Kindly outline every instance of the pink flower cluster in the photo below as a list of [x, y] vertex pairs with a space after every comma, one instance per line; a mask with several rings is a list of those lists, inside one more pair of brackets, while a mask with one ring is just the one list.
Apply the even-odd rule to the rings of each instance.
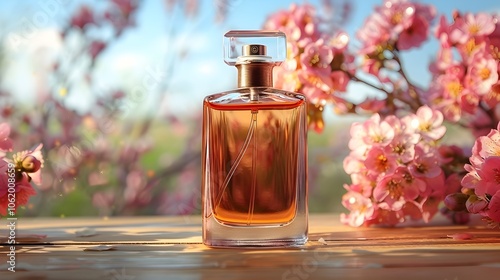
[[[303, 93], [310, 100], [309, 119], [316, 131], [321, 131], [323, 126], [322, 114], [323, 106], [331, 102], [338, 113], [377, 113], [363, 124], [354, 124], [351, 129], [350, 153], [344, 162], [344, 169], [351, 176], [352, 184], [345, 187], [348, 193], [343, 197], [343, 204], [351, 213], [342, 217], [344, 222], [353, 226], [376, 224], [395, 225], [409, 218], [427, 221], [438, 211], [438, 204], [444, 199], [449, 209], [442, 212], [456, 223], [466, 223], [469, 218], [468, 212], [482, 214], [497, 222], [499, 208], [498, 179], [499, 154], [497, 132], [490, 132], [500, 121], [500, 21], [498, 15], [461, 13], [454, 12], [452, 22], [448, 23], [445, 16], [441, 16], [434, 31], [440, 47], [435, 60], [429, 67], [433, 77], [429, 86], [424, 88], [412, 82], [401, 60], [403, 51], [417, 48], [427, 41], [436, 12], [434, 6], [415, 3], [409, 0], [383, 0], [356, 34], [361, 45], [357, 53], [364, 58], [355, 62], [347, 50], [348, 36], [341, 31], [332, 38], [324, 35], [336, 33], [321, 30], [321, 20], [310, 5], [292, 6], [289, 10], [276, 13], [267, 20], [266, 28], [284, 30], [288, 38], [288, 59], [275, 73], [276, 87]], [[474, 155], [469, 159], [469, 153], [458, 147], [441, 145], [436, 142], [445, 134], [444, 120], [458, 123], [479, 138], [473, 151]], [[369, 97], [357, 104], [350, 103], [338, 92], [343, 92], [350, 81], [362, 84], [378, 91], [383, 97]], [[368, 80], [358, 72], [363, 72], [372, 76]], [[395, 116], [409, 115], [401, 119]], [[457, 193], [463, 185], [462, 193]]]
[[407, 50], [415, 47], [419, 47], [428, 37], [431, 22], [435, 16], [436, 12], [434, 7], [430, 5], [425, 5], [417, 3], [413, 3], [407, 0], [385, 0], [382, 6], [375, 7], [375, 12], [367, 18], [362, 28], [357, 32], [357, 36], [362, 44], [360, 51], [361, 54], [366, 56], [363, 66], [364, 70], [369, 73], [378, 76], [381, 68], [386, 66], [388, 58], [384, 54], [384, 50]]
[[342, 215], [342, 222], [352, 226], [367, 226], [373, 224], [382, 224], [391, 226], [404, 221], [409, 217], [428, 221], [438, 210], [438, 204], [447, 193], [444, 173], [440, 166], [444, 160], [441, 156], [436, 143], [444, 136], [446, 129], [443, 125], [443, 114], [424, 105], [414, 114], [401, 118], [391, 115], [382, 119], [377, 113], [363, 123], [355, 123], [351, 126], [349, 146], [351, 151], [344, 161], [344, 169], [351, 177], [352, 185], [345, 185], [347, 192], [342, 199], [342, 203], [351, 213]]
[[[31, 151], [27, 151], [19, 152], [13, 155], [13, 160], [9, 160], [5, 158], [6, 152], [10, 152], [13, 146], [12, 141], [9, 137], [10, 133], [10, 126], [6, 123], [0, 123], [0, 217], [7, 215], [8, 208], [16, 210], [18, 206], [27, 204], [30, 197], [36, 194], [36, 192], [30, 183], [41, 184], [40, 172], [43, 165], [43, 159], [41, 151], [42, 145], [40, 145]], [[14, 191], [10, 191], [13, 185]], [[14, 208], [8, 206], [14, 204]]]
[[435, 62], [431, 65], [430, 69], [434, 76], [428, 97], [428, 103], [438, 110], [442, 111], [446, 119], [455, 122], [460, 121], [463, 115], [473, 115], [474, 119], [471, 124], [472, 129], [476, 136], [485, 135], [500, 119], [500, 84], [499, 80], [500, 44], [500, 22], [498, 16], [483, 13], [473, 14], [467, 13], [462, 15], [456, 12], [452, 23], [448, 23], [445, 17], [441, 17], [435, 33], [440, 43], [440, 48]]
[[466, 209], [471, 213], [478, 213], [485, 217], [491, 227], [500, 227], [500, 122], [496, 130], [492, 129], [488, 135], [479, 137], [476, 141], [472, 151], [473, 153], [470, 159], [470, 164], [467, 164], [465, 167], [468, 172], [464, 177], [462, 181], [462, 192], [469, 195], [465, 203]]
[[281, 30], [287, 34], [287, 60], [274, 71], [275, 77], [275, 86], [282, 89], [302, 93], [307, 97], [310, 103], [309, 114], [311, 124], [316, 131], [322, 131], [323, 123], [321, 111], [327, 103], [333, 103], [337, 112], [344, 113], [348, 112], [354, 107], [339, 94], [345, 92], [353, 69], [348, 66], [354, 61], [354, 57], [347, 53], [349, 38], [345, 32], [337, 32], [333, 37], [327, 36], [320, 29], [320, 21], [313, 6], [306, 4], [300, 6], [292, 4], [289, 10], [283, 10], [271, 15], [265, 23], [264, 28], [272, 30]]

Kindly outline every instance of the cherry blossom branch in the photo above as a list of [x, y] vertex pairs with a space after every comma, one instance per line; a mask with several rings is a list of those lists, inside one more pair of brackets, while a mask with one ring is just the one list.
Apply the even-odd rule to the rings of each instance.
[[[394, 61], [398, 62], [399, 68], [397, 72], [398, 72], [406, 82], [409, 88], [408, 89], [409, 94], [412, 99], [406, 102], [412, 109], [416, 111], [419, 107], [425, 105], [421, 102], [420, 97], [418, 94], [418, 87], [412, 83], [404, 70], [402, 61], [401, 60], [399, 55], [399, 51], [395, 50], [393, 51], [392, 52]], [[415, 102], [410, 102], [413, 101]]]

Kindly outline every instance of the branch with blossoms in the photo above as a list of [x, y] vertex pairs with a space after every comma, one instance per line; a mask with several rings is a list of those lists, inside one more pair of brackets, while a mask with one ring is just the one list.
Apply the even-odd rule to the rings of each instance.
[[[18, 166], [16, 175], [24, 191], [23, 205], [32, 197], [23, 214], [29, 216], [54, 214], [56, 203], [66, 204], [74, 194], [86, 205], [80, 209], [57, 209], [60, 215], [71, 214], [129, 215], [136, 214], [189, 214], [199, 210], [198, 187], [199, 183], [197, 158], [200, 152], [196, 144], [199, 140], [198, 127], [190, 128], [169, 112], [159, 117], [151, 115], [136, 118], [132, 121], [125, 119], [123, 115], [132, 114], [148, 96], [159, 106], [163, 104], [175, 75], [174, 67], [189, 54], [187, 49], [177, 50], [170, 43], [164, 61], [159, 61], [154, 73], [146, 71], [140, 85], [131, 89], [119, 85], [115, 88], [101, 88], [96, 85], [96, 70], [102, 58], [113, 46], [121, 43], [122, 36], [135, 27], [137, 13], [141, 9], [143, 0], [109, 0], [96, 7], [86, 4], [78, 5], [59, 29], [60, 49], [55, 57], [44, 59], [50, 63], [39, 76], [33, 108], [20, 107], [10, 88], [1, 88], [0, 122], [7, 121], [8, 132], [0, 132], [0, 141], [8, 136], [17, 148], [42, 142], [46, 161], [36, 157], [44, 166], [43, 170], [27, 169], [26, 164], [31, 163], [38, 166], [30, 155], [39, 153], [37, 149], [14, 155], [8, 162]], [[199, 1], [182, 1], [172, 0], [164, 3], [171, 19], [166, 37], [174, 40], [180, 27], [175, 12], [194, 19], [199, 9]], [[174, 138], [182, 138], [186, 142], [180, 154], [174, 155], [163, 151], [171, 139], [153, 139], [152, 134], [158, 132], [160, 126], [164, 136], [166, 127]], [[85, 88], [89, 89], [89, 110], [73, 107], [68, 100]], [[223, 19], [231, 3], [223, 2], [216, 6], [218, 21]], [[28, 188], [29, 181], [39, 183], [32, 188]], [[39, 171], [43, 171], [43, 181], [38, 180]], [[161, 108], [155, 107], [148, 110], [156, 113]], [[3, 204], [4, 185], [0, 187]], [[192, 126], [201, 124], [197, 119]], [[3, 178], [5, 165], [1, 165]]]
[[[344, 31], [323, 28], [316, 11], [312, 5], [292, 5], [290, 9], [272, 14], [263, 26], [268, 29], [283, 30], [287, 35], [288, 58], [275, 72], [275, 87], [303, 93], [309, 101], [309, 124], [317, 133], [324, 129], [323, 110], [331, 103], [337, 114], [373, 114], [366, 122], [353, 124], [351, 128], [350, 154], [344, 161], [344, 169], [351, 177], [352, 184], [345, 186], [347, 192], [341, 201], [350, 212], [341, 216], [344, 222], [353, 226], [380, 224], [392, 226], [410, 219], [429, 221], [437, 212], [445, 197], [452, 210], [444, 209], [443, 213], [457, 223], [465, 223], [470, 219], [464, 210], [485, 215], [490, 225], [500, 224], [500, 217], [496, 214], [500, 209], [496, 196], [500, 188], [498, 163], [499, 147], [491, 145], [492, 139], [498, 140], [498, 133], [489, 130], [497, 127], [500, 120], [500, 84], [499, 79], [500, 43], [500, 22], [496, 16], [484, 13], [472, 14], [455, 12], [450, 24], [442, 14], [435, 28], [431, 26], [438, 13], [433, 6], [405, 0], [384, 0], [367, 19], [356, 35], [360, 47], [355, 50], [349, 48], [350, 38]], [[429, 39], [431, 31], [439, 42], [439, 50], [429, 69], [433, 77], [427, 88], [420, 87], [413, 83], [402, 58], [405, 51], [416, 49]], [[445, 123], [457, 124], [467, 129], [478, 139], [472, 151], [474, 155], [469, 159], [466, 151], [471, 149], [445, 145], [439, 142], [446, 132]], [[379, 92], [383, 98], [368, 98], [357, 104], [349, 101], [345, 94], [350, 83], [360, 83]]]

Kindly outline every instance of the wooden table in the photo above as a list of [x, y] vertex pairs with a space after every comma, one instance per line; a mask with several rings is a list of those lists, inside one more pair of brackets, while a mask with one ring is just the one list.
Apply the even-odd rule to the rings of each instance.
[[[38, 280], [45, 279], [95, 279], [118, 280], [167, 279], [287, 279], [293, 280], [316, 279], [439, 279], [443, 280], [482, 279], [500, 279], [500, 231], [487, 229], [481, 226], [452, 226], [439, 219], [433, 226], [394, 228], [352, 228], [341, 225], [337, 215], [311, 215], [309, 242], [303, 248], [285, 249], [210, 249], [201, 244], [201, 229], [200, 216], [167, 217], [66, 218], [19, 218], [16, 222], [16, 273], [8, 271], [10, 265], [6, 262], [10, 249], [5, 236], [9, 234], [7, 226], [2, 226], [0, 232], [2, 246], [0, 252], [0, 279]], [[468, 233], [474, 236], [469, 240], [456, 240], [446, 236], [457, 233]], [[86, 251], [102, 244], [111, 246], [112, 250], [102, 251]], [[83, 232], [93, 236], [79, 237], [74, 233], [85, 227], [89, 228]], [[8, 221], [4, 218], [0, 223], [8, 225]]]

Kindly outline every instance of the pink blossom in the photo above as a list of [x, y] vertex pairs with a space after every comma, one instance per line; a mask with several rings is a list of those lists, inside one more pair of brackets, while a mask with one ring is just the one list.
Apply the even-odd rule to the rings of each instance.
[[328, 45], [332, 47], [334, 54], [343, 54], [347, 49], [349, 41], [349, 37], [347, 33], [343, 32], [338, 32], [333, 38], [328, 41]]
[[472, 92], [470, 88], [465, 88], [462, 92], [462, 94], [460, 100], [460, 106], [463, 112], [466, 112], [470, 114], [475, 114], [477, 110], [480, 100], [479, 96], [475, 93], [477, 92]]
[[354, 227], [358, 227], [364, 224], [368, 220], [372, 219], [375, 210], [372, 201], [356, 192], [349, 192], [344, 194], [342, 198], [342, 203], [350, 212], [348, 215], [342, 214], [341, 219], [343, 223]]
[[13, 155], [13, 164], [15, 165], [16, 169], [21, 171], [25, 174], [28, 181], [29, 182], [33, 181], [36, 185], [41, 185], [41, 169], [43, 166], [44, 160], [42, 152], [43, 144], [39, 144], [37, 147], [32, 150], [19, 152]]
[[416, 10], [415, 14], [417, 15], [415, 16], [421, 17], [424, 21], [429, 22], [433, 21], [436, 15], [436, 8], [432, 5], [426, 5], [415, 2], [413, 4]]
[[475, 15], [470, 13], [463, 15], [459, 15], [455, 17], [455, 21], [450, 25], [448, 26], [447, 31], [451, 44], [457, 44], [462, 45], [477, 39], [481, 40], [486, 36], [492, 33], [495, 28], [495, 24], [494, 20], [492, 16], [484, 13], [479, 13]]
[[405, 221], [405, 214], [403, 210], [395, 211], [393, 211], [385, 209], [378, 209], [378, 211], [374, 214], [375, 218], [369, 221], [367, 221], [366, 225], [376, 224], [380, 224], [388, 226], [394, 226]]
[[415, 117], [404, 117], [401, 121], [394, 116], [387, 116], [386, 121], [396, 130], [396, 135], [393, 140], [385, 149], [393, 153], [397, 158], [398, 162], [403, 163], [407, 163], [413, 160], [415, 153], [415, 145], [421, 140], [421, 136], [413, 131], [410, 124]]
[[419, 177], [419, 179], [423, 180], [425, 183], [425, 190], [422, 191], [421, 196], [424, 197], [428, 197], [443, 198], [447, 195], [447, 191], [446, 180], [445, 174], [441, 168], [440, 166], [439, 168], [439, 172], [436, 176], [432, 177]]
[[434, 66], [438, 69], [435, 70], [431, 68], [431, 72], [436, 73], [447, 70], [449, 68], [453, 67], [456, 62], [453, 57], [453, 50], [451, 46], [447, 41], [446, 39], [440, 39], [441, 45], [439, 50], [438, 51], [437, 55], [436, 60], [432, 66]]
[[363, 45], [360, 52], [363, 54], [370, 54], [376, 52], [378, 47], [388, 44], [396, 44], [399, 50], [404, 50], [419, 46], [422, 42], [426, 40], [428, 35], [429, 23], [433, 18], [435, 14], [435, 9], [431, 6], [416, 4], [406, 1], [394, 1], [386, 0], [383, 5], [375, 8], [375, 13], [368, 17], [362, 29], [356, 33]]
[[356, 35], [363, 45], [359, 52], [362, 54], [370, 54], [376, 51], [378, 47], [388, 42], [391, 36], [388, 26], [388, 24], [379, 14], [374, 14], [367, 18], [362, 28], [357, 31]]
[[469, 172], [462, 178], [461, 185], [466, 188], [472, 189], [475, 188], [480, 179], [480, 178], [475, 169], [475, 168], [468, 164], [465, 165], [465, 170]]
[[434, 106], [433, 107], [433, 108], [442, 112], [444, 117], [448, 120], [453, 122], [457, 122], [460, 120], [462, 113], [460, 103], [454, 100], [441, 100], [439, 104]]
[[500, 190], [500, 156], [488, 156], [484, 161], [484, 162], [479, 170], [476, 171], [480, 179], [477, 183], [475, 190], [475, 193], [480, 196], [483, 196], [487, 194], [492, 195], [498, 190]]
[[30, 197], [36, 194], [35, 190], [30, 183], [29, 175], [28, 177], [25, 173], [23, 175], [19, 181], [16, 181], [16, 203], [18, 206], [21, 205], [26, 205], [28, 202]]
[[[28, 202], [30, 197], [36, 194], [36, 192], [31, 185], [29, 177], [24, 173], [16, 173], [15, 180], [15, 184], [16, 208], [21, 205], [26, 205]], [[7, 214], [7, 210], [9, 202], [7, 192], [9, 184], [8, 183], [8, 177], [10, 179], [8, 162], [0, 159], [0, 216], [4, 216]]]
[[319, 25], [318, 19], [315, 15], [315, 10], [313, 6], [308, 4], [300, 5], [292, 4], [288, 10], [279, 11], [269, 16], [264, 25], [266, 29], [273, 30], [282, 30], [287, 34], [287, 38], [304, 48], [305, 42], [309, 39], [316, 41], [320, 36], [318, 25]]
[[349, 76], [343, 71], [335, 71], [331, 72], [330, 77], [332, 81], [332, 89], [336, 91], [346, 92], [348, 83], [350, 81]]
[[88, 6], [84, 5], [79, 8], [79, 9], [73, 16], [71, 20], [71, 25], [79, 28], [82, 29], [87, 25], [95, 23], [94, 18], [93, 12]]
[[348, 174], [353, 174], [359, 172], [364, 166], [363, 160], [359, 158], [359, 157], [352, 153], [344, 159], [343, 164], [344, 171]]
[[[8, 161], [7, 163], [4, 159], [0, 159], [0, 197], [6, 196], [8, 189], [8, 180], [9, 176], [8, 171]], [[0, 210], [3, 209], [5, 210], [8, 207], [3, 207], [3, 205], [0, 205]]]
[[468, 74], [466, 77], [467, 87], [473, 91], [480, 95], [484, 95], [488, 93], [493, 85], [498, 82], [498, 61], [492, 58], [483, 51], [478, 51], [470, 58], [470, 62]]
[[315, 10], [313, 6], [308, 4], [300, 5], [296, 5], [292, 4], [290, 9], [291, 17], [293, 24], [291, 27], [291, 39], [297, 41], [300, 47], [300, 42], [306, 38], [310, 38], [314, 40], [318, 40], [319, 36], [318, 22], [315, 16]]
[[462, 160], [466, 157], [464, 149], [458, 146], [454, 145], [442, 145], [438, 147], [438, 151], [441, 157], [441, 162], [447, 164], [453, 164], [454, 161], [458, 161], [461, 166], [462, 164]]
[[381, 16], [388, 24], [393, 33], [393, 36], [396, 36], [411, 26], [414, 20], [416, 11], [415, 7], [411, 2], [407, 1], [399, 1], [385, 0], [383, 6], [376, 8], [376, 12], [378, 12]]
[[301, 86], [301, 83], [297, 73], [293, 70], [290, 71], [286, 69], [286, 65], [282, 64], [282, 66], [280, 67], [275, 67], [275, 71], [274, 69], [273, 74], [274, 87], [289, 91], [296, 92], [298, 91]]
[[[500, 103], [500, 81], [491, 86], [490, 90], [487, 94], [482, 97], [483, 101], [491, 108], [496, 108], [500, 107], [496, 105], [500, 104]], [[498, 69], [500, 72], [500, 67]], [[500, 60], [500, 55], [499, 58]], [[496, 118], [499, 119], [500, 119], [500, 118]]]
[[268, 17], [264, 25], [264, 28], [268, 30], [283, 30], [288, 27], [292, 24], [291, 13], [289, 10], [281, 10], [274, 13]]
[[[492, 120], [492, 116], [483, 110], [481, 109], [482, 110], [477, 110], [475, 111], [473, 117], [472, 115], [468, 125], [474, 137], [479, 138], [486, 135], [491, 131], [491, 127], [493, 126], [494, 122], [494, 120]], [[500, 117], [497, 117], [497, 119], [500, 119]], [[500, 108], [500, 106], [497, 107]], [[495, 118], [494, 115], [493, 118]]]
[[429, 23], [420, 17], [415, 17], [411, 25], [402, 32], [399, 37], [397, 42], [397, 46], [399, 50], [407, 50], [415, 47], [419, 47], [427, 38], [429, 29]]
[[383, 177], [377, 184], [373, 192], [373, 195], [376, 201], [383, 202], [388, 206], [387, 210], [396, 211], [400, 211], [406, 201], [411, 201], [417, 198], [419, 194], [419, 190], [422, 186], [422, 182], [419, 180], [407, 179], [406, 175], [409, 175], [405, 167], [400, 167], [393, 174], [389, 174]]
[[485, 159], [492, 156], [500, 156], [500, 134], [499, 130], [491, 130], [487, 136], [482, 136], [477, 139], [473, 149], [473, 160], [470, 160], [477, 166], [475, 167], [479, 167], [483, 164], [480, 163]]
[[491, 34], [495, 29], [495, 22], [494, 18], [490, 15], [485, 13], [481, 13], [475, 14], [467, 13], [459, 23], [457, 27], [465, 34], [468, 38], [478, 36], [485, 36]]
[[300, 56], [301, 65], [303, 66], [305, 70], [313, 71], [319, 75], [328, 75], [330, 72], [330, 64], [333, 59], [333, 54], [332, 49], [324, 44], [323, 39], [318, 41], [307, 44], [303, 52]]
[[454, 240], [470, 240], [474, 238], [474, 236], [472, 234], [468, 233], [454, 233], [456, 234], [447, 235], [447, 237], [452, 238]]
[[442, 138], [446, 131], [446, 127], [442, 126], [443, 121], [443, 117], [442, 113], [436, 110], [433, 110], [427, 106], [423, 106], [418, 109], [416, 113], [416, 117], [411, 123], [412, 127], [421, 134], [423, 138], [429, 141], [434, 141]]
[[[419, 138], [418, 134], [412, 134], [408, 135], [399, 135], [386, 147], [386, 151], [390, 151], [396, 158], [398, 162], [403, 163], [407, 163], [413, 160], [415, 153], [415, 145]], [[417, 139], [417, 141], [414, 140]]]
[[414, 176], [421, 178], [432, 178], [438, 176], [442, 171], [439, 165], [439, 160], [436, 154], [432, 153], [426, 153], [421, 147], [417, 146], [415, 150], [415, 157], [413, 161], [409, 166], [410, 173]]
[[433, 196], [429, 196], [424, 198], [421, 202], [422, 220], [427, 223], [430, 221], [433, 216], [437, 213], [439, 208], [438, 207], [442, 200], [442, 197], [438, 196], [437, 197]]
[[393, 139], [395, 134], [394, 130], [388, 123], [381, 119], [379, 114], [375, 114], [368, 120], [362, 124], [358, 124], [356, 123], [351, 126], [351, 138], [349, 142], [349, 148], [352, 150], [360, 149], [368, 145], [385, 146], [389, 144]]
[[437, 82], [442, 84], [444, 98], [448, 99], [459, 100], [463, 93], [464, 86], [463, 83], [463, 79], [465, 76], [465, 69], [463, 65], [456, 64], [452, 64], [451, 66], [447, 68], [442, 76], [437, 79]]
[[446, 177], [445, 184], [446, 189], [444, 191], [444, 195], [460, 192], [462, 186], [461, 185], [461, 181], [463, 178], [460, 174], [456, 173], [453, 173]]
[[[331, 95], [322, 90], [318, 87], [310, 84], [306, 84], [306, 85], [302, 87], [302, 93], [314, 104], [319, 104], [322, 106], [326, 105], [326, 102], [331, 99]], [[305, 76], [299, 76], [302, 78]]]
[[500, 223], [500, 190], [497, 190], [497, 192], [493, 194], [491, 198], [489, 203], [488, 208], [485, 212], [488, 218], [489, 218], [494, 221], [497, 225], [497, 227]]
[[420, 203], [416, 202], [418, 201], [411, 200], [413, 201], [407, 201], [404, 205], [402, 209], [402, 213], [403, 212], [405, 216], [409, 216], [412, 220], [421, 220], [422, 218], [422, 211]]
[[364, 162], [366, 167], [369, 170], [375, 173], [380, 174], [391, 173], [396, 169], [397, 165], [396, 158], [390, 154], [386, 154], [382, 148], [378, 147], [373, 147], [368, 153]]
[[441, 15], [439, 18], [439, 21], [434, 30], [434, 36], [439, 39], [442, 45], [444, 43], [449, 46], [452, 44], [449, 40], [450, 25], [448, 23], [445, 15]]
[[0, 123], [0, 158], [4, 156], [6, 154], [3, 152], [11, 151], [13, 145], [12, 141], [9, 137], [10, 133], [10, 127], [8, 123]]
[[[314, 87], [322, 91], [325, 97], [330, 96], [332, 86], [332, 82], [329, 76], [329, 72], [322, 72], [321, 69], [317, 69], [320, 71], [301, 69], [297, 71], [298, 81], [302, 84], [303, 88]], [[327, 100], [322, 100], [324, 104]], [[317, 104], [319, 103], [313, 102]]]
[[353, 184], [350, 185], [344, 184], [344, 188], [349, 192], [358, 193], [364, 196], [365, 197], [369, 198], [371, 197], [373, 188], [372, 183], [369, 179], [363, 176], [354, 176], [353, 180]]

